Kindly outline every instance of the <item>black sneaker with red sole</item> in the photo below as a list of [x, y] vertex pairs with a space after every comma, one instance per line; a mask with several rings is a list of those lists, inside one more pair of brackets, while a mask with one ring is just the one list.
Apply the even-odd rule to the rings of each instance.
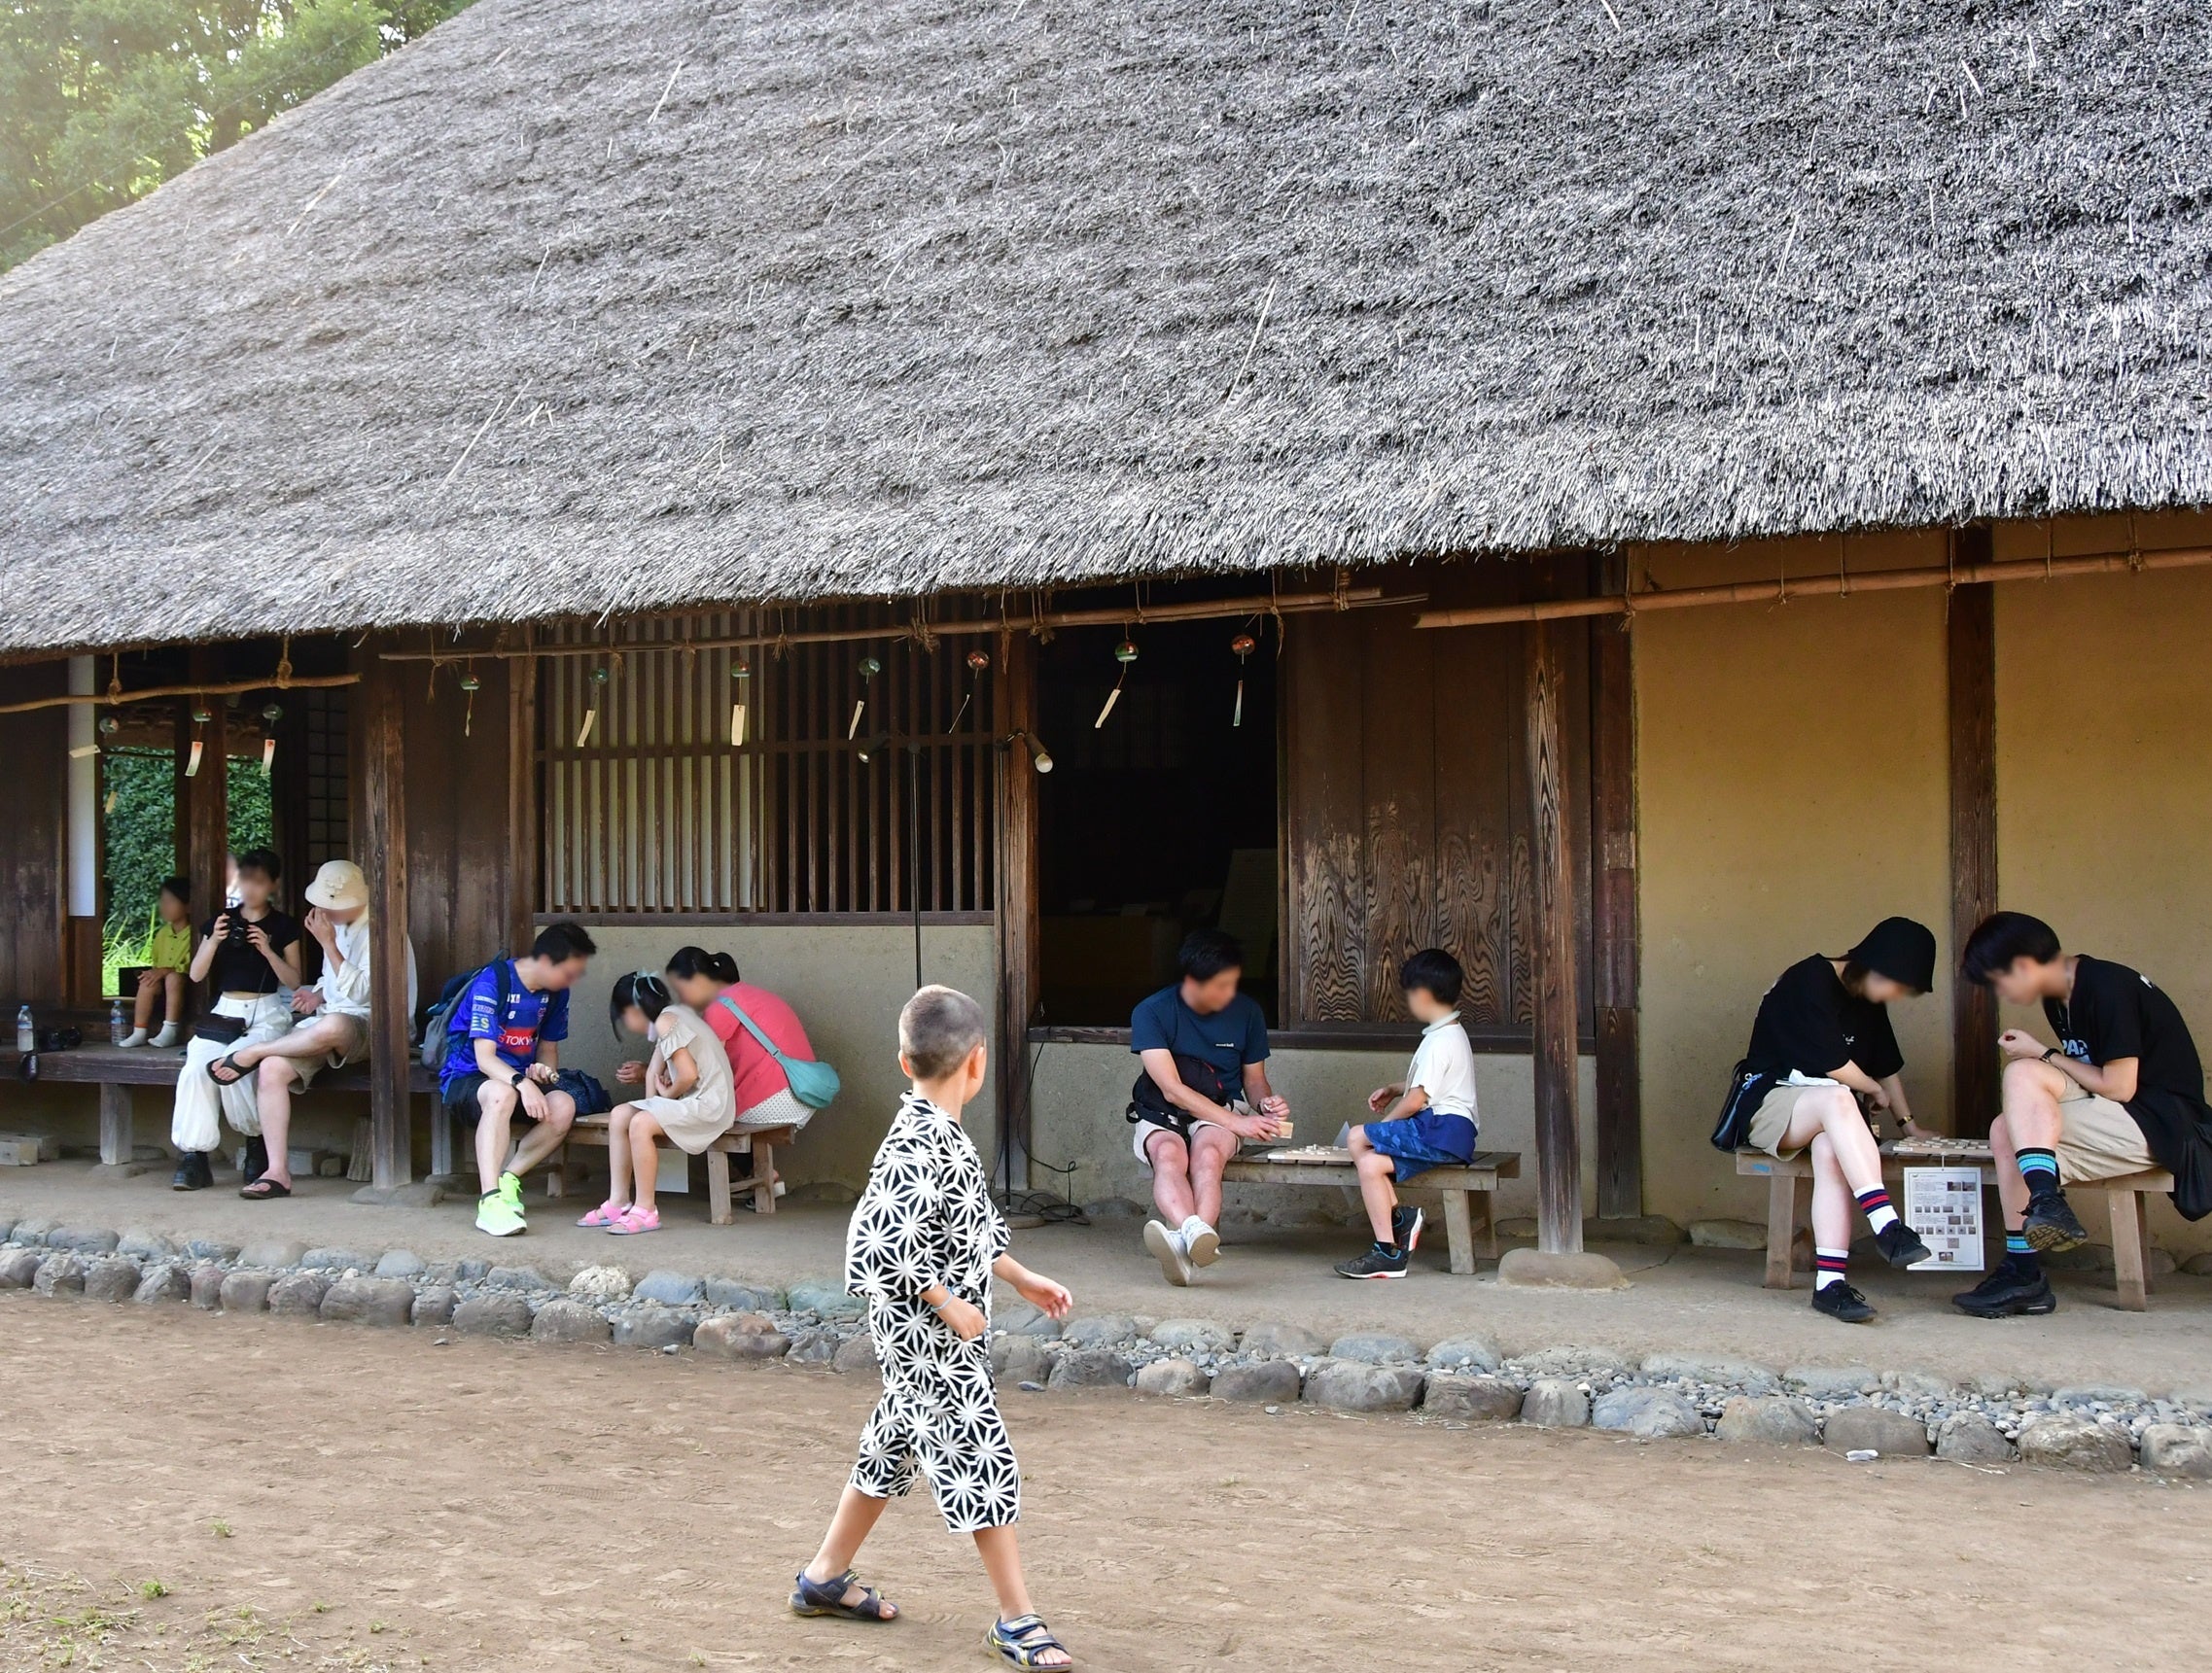
[[1400, 1204], [1393, 1208], [1391, 1218], [1393, 1235], [1396, 1244], [1409, 1255], [1416, 1251], [1425, 1224], [1424, 1215], [1421, 1208]]

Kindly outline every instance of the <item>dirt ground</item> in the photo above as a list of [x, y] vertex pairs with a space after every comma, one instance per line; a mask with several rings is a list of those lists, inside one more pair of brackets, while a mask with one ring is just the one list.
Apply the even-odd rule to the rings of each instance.
[[[791, 1573], [811, 1553], [872, 1392], [862, 1379], [611, 1349], [579, 1349], [10, 1297], [0, 1312], [0, 1668], [565, 1670], [830, 1666], [912, 1669], [980, 1667], [991, 1600], [973, 1556], [920, 1497], [888, 1516], [862, 1570], [909, 1612], [889, 1627], [797, 1621], [783, 1607]], [[1013, 1394], [1008, 1409], [1026, 1470], [1023, 1540], [1039, 1607], [1089, 1667], [1564, 1668], [2174, 1667], [2195, 1664], [2212, 1586], [2212, 1489], [1904, 1461], [1853, 1466], [1825, 1453], [1605, 1438], [1137, 1399]]]

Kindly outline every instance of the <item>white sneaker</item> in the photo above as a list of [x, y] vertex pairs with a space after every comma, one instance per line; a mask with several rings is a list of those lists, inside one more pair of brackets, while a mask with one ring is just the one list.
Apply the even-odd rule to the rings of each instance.
[[1159, 1221], [1151, 1220], [1146, 1223], [1143, 1234], [1144, 1247], [1158, 1259], [1164, 1277], [1172, 1286], [1188, 1288], [1194, 1275], [1192, 1265], [1185, 1252], [1180, 1237]]
[[1212, 1265], [1218, 1257], [1220, 1241], [1217, 1232], [1200, 1218], [1194, 1216], [1180, 1229], [1179, 1237], [1187, 1251], [1191, 1263], [1198, 1268]]

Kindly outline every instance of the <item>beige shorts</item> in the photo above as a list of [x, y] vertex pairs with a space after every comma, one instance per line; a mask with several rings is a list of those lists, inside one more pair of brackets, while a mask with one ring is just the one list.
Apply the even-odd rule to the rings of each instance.
[[1783, 1085], [1776, 1086], [1768, 1093], [1751, 1119], [1746, 1136], [1747, 1146], [1787, 1161], [1802, 1152], [1803, 1146], [1785, 1150], [1782, 1145], [1800, 1100], [1809, 1094], [1833, 1092], [1834, 1086]]
[[2123, 1104], [2089, 1093], [2069, 1079], [2069, 1091], [2060, 1100], [2061, 1133], [2055, 1149], [2062, 1184], [2076, 1184], [2107, 1179], [2158, 1168], [2140, 1127]]
[[[1149, 1142], [1159, 1134], [1168, 1133], [1180, 1137], [1174, 1128], [1148, 1120], [1141, 1119], [1132, 1128], [1132, 1151], [1138, 1163], [1149, 1174], [1154, 1168], [1148, 1150]], [[1193, 1120], [1190, 1125], [1190, 1136], [1194, 1137], [1202, 1131], [1212, 1129], [1228, 1132], [1220, 1124], [1203, 1120]], [[1250, 1105], [1239, 1098], [1230, 1106], [1238, 1113], [1247, 1115], [1254, 1113]]]
[[340, 1044], [324, 1057], [309, 1059], [284, 1059], [292, 1067], [301, 1090], [305, 1090], [325, 1067], [339, 1068], [366, 1062], [369, 1055], [369, 1031], [368, 1019], [353, 1014], [333, 1012], [325, 1014], [300, 1017], [295, 1028], [305, 1028], [328, 1022], [349, 1024], [349, 1031]]

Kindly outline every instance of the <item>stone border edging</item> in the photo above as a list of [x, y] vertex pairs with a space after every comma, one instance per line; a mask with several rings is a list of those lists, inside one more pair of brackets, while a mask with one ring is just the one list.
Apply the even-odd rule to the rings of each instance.
[[[2142, 1470], [2212, 1481], [2212, 1386], [2157, 1397], [2126, 1387], [2053, 1387], [1986, 1377], [1966, 1388], [1916, 1373], [1879, 1374], [1865, 1366], [1770, 1368], [1747, 1361], [1663, 1353], [1633, 1360], [1601, 1348], [1562, 1346], [1507, 1358], [1475, 1336], [1421, 1347], [1402, 1336], [1357, 1332], [1327, 1342], [1295, 1324], [1258, 1324], [1238, 1332], [1207, 1320], [1104, 1315], [1054, 1322], [1019, 1301], [999, 1306], [990, 1352], [996, 1377], [1033, 1391], [1109, 1387], [1358, 1413], [1409, 1413], [1449, 1423], [1517, 1421], [1547, 1428], [1592, 1428], [1645, 1441], [1699, 1438], [1823, 1446], [1854, 1455], [1928, 1456], [1980, 1465], [2019, 1462], [2103, 1473]], [[787, 1359], [846, 1373], [875, 1369], [862, 1303], [830, 1280], [774, 1286], [657, 1270], [633, 1283], [621, 1268], [586, 1267], [563, 1286], [530, 1267], [476, 1260], [427, 1262], [404, 1249], [370, 1254], [278, 1239], [245, 1246], [25, 1221], [0, 1246], [0, 1288], [148, 1306], [165, 1303], [385, 1327], [434, 1326], [459, 1333], [699, 1352], [730, 1360]]]

